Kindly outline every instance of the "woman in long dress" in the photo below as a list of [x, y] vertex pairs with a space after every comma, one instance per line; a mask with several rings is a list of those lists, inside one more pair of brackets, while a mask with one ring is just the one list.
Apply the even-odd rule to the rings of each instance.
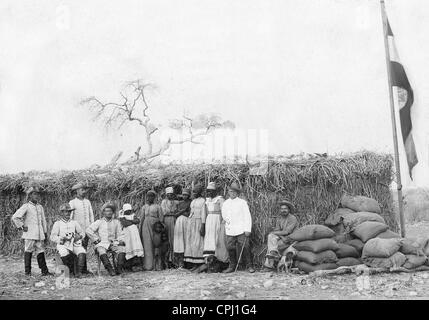
[[168, 268], [172, 267], [174, 258], [173, 252], [174, 248], [174, 233], [176, 218], [177, 209], [178, 201], [174, 199], [175, 197], [174, 191], [172, 187], [166, 187], [166, 198], [161, 201], [161, 207], [164, 219], [164, 223], [166, 227], [168, 234], [169, 248], [168, 252], [167, 263]]
[[205, 200], [202, 196], [202, 187], [198, 185], [193, 189], [194, 199], [192, 201], [190, 206], [191, 208], [190, 214], [188, 218], [186, 230], [185, 246], [185, 250], [184, 259], [186, 262], [193, 263], [194, 267], [190, 270], [192, 271], [196, 270], [199, 266], [199, 265], [204, 263], [203, 253], [204, 249], [205, 219], [206, 221], [206, 209]]
[[190, 213], [190, 202], [191, 204], [190, 195], [190, 190], [186, 188], [182, 190], [182, 196], [183, 200], [178, 203], [177, 211], [176, 215], [177, 219], [175, 224], [174, 233], [174, 250], [175, 264], [180, 268], [184, 268], [184, 256], [185, 248], [186, 230], [188, 217]]
[[153, 225], [159, 221], [163, 222], [163, 217], [161, 207], [157, 204], [155, 202], [156, 193], [153, 191], [148, 191], [146, 197], [147, 201], [141, 210], [141, 215], [142, 219], [140, 225], [140, 237], [141, 237], [144, 250], [144, 264], [145, 270], [153, 270], [154, 266], [154, 256], [153, 233]]

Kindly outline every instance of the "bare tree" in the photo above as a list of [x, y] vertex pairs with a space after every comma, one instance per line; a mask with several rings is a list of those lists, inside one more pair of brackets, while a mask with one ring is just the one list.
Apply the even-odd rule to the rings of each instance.
[[[82, 100], [81, 105], [88, 107], [94, 114], [94, 121], [98, 120], [103, 122], [107, 128], [114, 127], [120, 129], [127, 123], [134, 122], [141, 126], [143, 130], [146, 147], [145, 152], [141, 154], [141, 146], [139, 146], [134, 154], [126, 161], [121, 165], [148, 163], [155, 158], [163, 154], [169, 149], [171, 145], [187, 143], [201, 144], [201, 137], [208, 135], [211, 131], [220, 128], [235, 128], [234, 122], [228, 121], [223, 121], [219, 115], [213, 114], [201, 114], [193, 118], [185, 115], [184, 114], [182, 119], [175, 119], [169, 120], [168, 127], [172, 129], [186, 131], [186, 137], [176, 140], [169, 139], [157, 148], [154, 145], [154, 136], [159, 130], [161, 126], [155, 124], [149, 115], [150, 107], [147, 97], [148, 88], [155, 88], [152, 84], [143, 82], [142, 80], [134, 80], [125, 84], [124, 89], [119, 92], [121, 99], [117, 102], [105, 102], [100, 99], [93, 96]], [[110, 168], [116, 166], [123, 152], [119, 152], [111, 161], [108, 165]]]

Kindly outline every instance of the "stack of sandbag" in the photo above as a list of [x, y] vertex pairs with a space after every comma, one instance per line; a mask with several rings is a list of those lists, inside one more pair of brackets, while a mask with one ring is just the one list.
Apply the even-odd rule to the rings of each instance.
[[353, 235], [352, 230], [360, 224], [366, 221], [372, 221], [379, 222], [384, 224], [385, 222], [383, 218], [379, 214], [381, 211], [380, 206], [376, 200], [362, 196], [355, 196], [343, 195], [341, 199], [341, 208], [339, 208], [325, 220], [325, 225], [329, 226], [336, 233], [335, 240], [339, 243], [343, 243], [354, 246], [360, 254], [364, 244], [364, 242], [358, 243], [358, 241], [354, 241], [351, 243], [347, 243], [355, 238], [360, 238]]
[[339, 249], [339, 246], [333, 238], [335, 235], [334, 231], [327, 227], [322, 225], [313, 224], [304, 226], [294, 231], [289, 237], [294, 241], [296, 241], [293, 246], [297, 251], [295, 258], [295, 264], [298, 269], [307, 273], [319, 270], [325, 270], [336, 269], [338, 259], [335, 251]]
[[338, 259], [337, 264], [338, 267], [345, 266], [351, 266], [358, 265], [362, 263], [360, 259], [360, 252], [353, 246], [349, 244], [343, 243], [338, 243], [338, 248], [335, 252], [337, 256]]
[[401, 246], [399, 251], [406, 256], [406, 261], [403, 265], [404, 268], [410, 269], [414, 269], [419, 267], [423, 265], [428, 265], [428, 258], [426, 254], [422, 243], [415, 239], [409, 238], [403, 238]]
[[403, 242], [401, 238], [392, 238], [388, 239], [378, 238], [373, 238], [368, 240], [365, 244], [363, 248], [362, 255], [362, 260], [367, 266], [377, 268], [383, 268], [387, 269], [395, 267], [402, 267], [407, 260], [406, 256], [400, 251]]

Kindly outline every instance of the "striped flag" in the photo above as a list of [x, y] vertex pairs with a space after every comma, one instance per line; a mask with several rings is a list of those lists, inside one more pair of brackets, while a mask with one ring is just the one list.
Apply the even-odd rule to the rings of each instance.
[[390, 78], [392, 87], [397, 87], [398, 95], [398, 104], [400, 117], [401, 131], [409, 170], [409, 174], [412, 180], [412, 169], [418, 162], [415, 146], [412, 134], [411, 107], [412, 107], [414, 100], [413, 92], [404, 68], [400, 62], [394, 40], [394, 38], [388, 19], [387, 22], [387, 35], [389, 47], [390, 63]]

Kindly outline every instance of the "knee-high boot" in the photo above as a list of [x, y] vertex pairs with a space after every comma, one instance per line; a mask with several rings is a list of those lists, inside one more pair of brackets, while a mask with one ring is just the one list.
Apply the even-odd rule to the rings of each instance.
[[110, 276], [114, 276], [116, 275], [111, 264], [107, 255], [108, 254], [102, 254], [101, 256], [100, 254], [100, 259], [103, 264], [103, 265], [108, 272]]
[[24, 259], [25, 271], [25, 275], [31, 275], [31, 265], [32, 253], [30, 252], [24, 252]]
[[61, 259], [65, 267], [66, 266], [69, 270], [69, 274], [72, 275], [74, 274], [74, 265], [73, 256], [70, 252], [68, 255], [61, 257]]
[[37, 255], [37, 259], [38, 265], [41, 270], [42, 276], [49, 276], [54, 274], [50, 273], [47, 267], [46, 263], [45, 256], [44, 252], [42, 252]]
[[84, 253], [80, 253], [77, 258], [78, 259], [77, 264], [77, 272], [76, 276], [78, 277], [80, 277], [84, 274], [84, 270], [86, 263], [86, 254]]

